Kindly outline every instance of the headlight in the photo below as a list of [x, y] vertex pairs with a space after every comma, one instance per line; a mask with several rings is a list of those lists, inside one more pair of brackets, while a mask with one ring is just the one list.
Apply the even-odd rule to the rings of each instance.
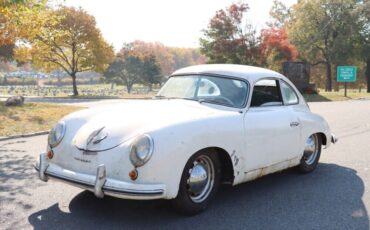
[[49, 144], [52, 148], [57, 146], [62, 140], [65, 134], [66, 128], [65, 122], [63, 121], [61, 121], [57, 123], [51, 130], [48, 137], [48, 142]]
[[154, 148], [154, 144], [152, 138], [148, 135], [143, 135], [135, 139], [131, 145], [130, 154], [130, 159], [132, 163], [135, 167], [139, 167], [145, 164], [150, 158], [153, 152]]

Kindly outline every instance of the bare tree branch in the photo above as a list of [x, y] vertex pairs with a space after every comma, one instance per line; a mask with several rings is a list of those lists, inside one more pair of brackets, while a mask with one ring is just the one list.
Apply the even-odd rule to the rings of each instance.
[[[49, 44], [46, 40], [41, 37], [42, 36], [37, 35], [36, 38], [47, 46], [52, 47], [54, 47], [61, 51], [61, 54], [56, 51], [51, 50], [53, 51], [52, 52], [62, 59], [68, 66], [72, 71], [73, 69], [68, 60], [68, 59], [61, 48], [62, 47], [59, 47], [56, 43], [54, 39], [51, 40], [53, 40], [53, 44]], [[64, 68], [62, 69], [67, 69], [63, 66]], [[60, 62], [59, 65], [62, 65]]]
[[55, 59], [51, 57], [44, 56], [44, 58], [45, 60], [53, 63], [59, 66], [66, 72], [70, 75], [72, 74], [64, 65], [60, 63]]
[[[56, 43], [55, 38], [52, 40], [55, 47], [59, 50], [61, 54], [64, 58], [62, 58], [71, 69], [73, 69], [71, 63], [70, 65], [69, 61], [62, 48]], [[56, 51], [55, 53], [58, 55], [58, 54]]]

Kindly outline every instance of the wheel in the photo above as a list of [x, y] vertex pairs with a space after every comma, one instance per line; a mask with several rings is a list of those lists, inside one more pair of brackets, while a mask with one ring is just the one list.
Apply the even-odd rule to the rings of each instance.
[[317, 167], [318, 163], [320, 157], [322, 144], [320, 136], [317, 135], [319, 134], [314, 134], [310, 136], [309, 137], [305, 143], [304, 153], [301, 159], [300, 163], [298, 167], [299, 171], [303, 173], [307, 173], [311, 172]]
[[218, 189], [220, 184], [220, 163], [217, 155], [214, 151], [206, 150], [198, 153], [191, 157], [187, 163], [182, 174], [177, 197], [173, 201], [174, 208], [181, 213], [188, 215], [194, 215], [205, 210]]

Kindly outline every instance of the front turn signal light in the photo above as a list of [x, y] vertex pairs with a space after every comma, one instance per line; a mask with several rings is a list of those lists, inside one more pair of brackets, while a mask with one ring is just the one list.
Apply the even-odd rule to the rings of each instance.
[[50, 160], [53, 158], [54, 154], [52, 150], [49, 150], [47, 154], [47, 158]]
[[130, 179], [134, 181], [135, 180], [138, 178], [138, 173], [137, 169], [133, 169], [133, 170], [129, 172], [129, 175]]

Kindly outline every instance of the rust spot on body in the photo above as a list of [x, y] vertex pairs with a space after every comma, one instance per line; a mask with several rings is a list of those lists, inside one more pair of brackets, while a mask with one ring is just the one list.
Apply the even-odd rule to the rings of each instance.
[[236, 152], [234, 149], [231, 155], [231, 158], [234, 163], [234, 166], [237, 166], [239, 162], [239, 158], [236, 154]]

